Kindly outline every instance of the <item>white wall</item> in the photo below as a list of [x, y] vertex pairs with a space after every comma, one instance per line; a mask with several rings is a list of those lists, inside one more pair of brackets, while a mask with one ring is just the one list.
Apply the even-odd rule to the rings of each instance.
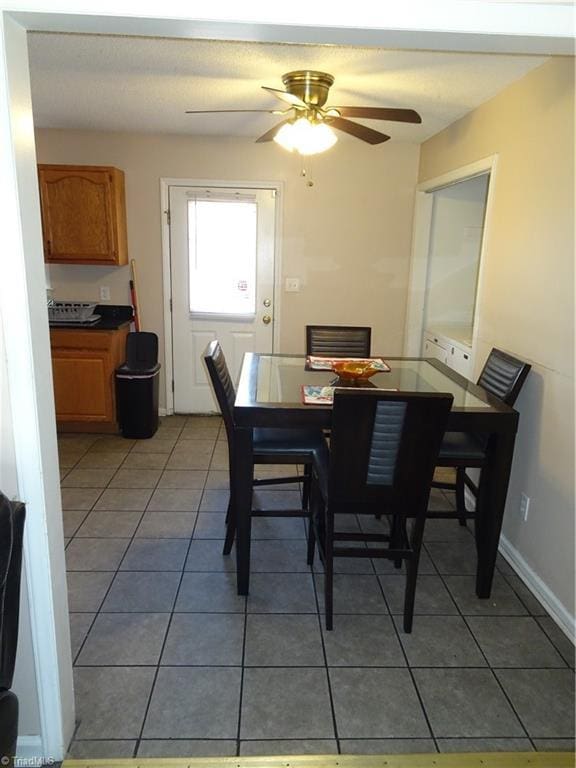
[[[314, 186], [309, 187], [300, 175], [302, 162], [273, 143], [257, 145], [249, 139], [206, 139], [177, 135], [156, 135], [58, 130], [37, 130], [37, 154], [41, 163], [96, 164], [116, 166], [125, 172], [129, 255], [137, 264], [143, 330], [155, 331], [163, 342], [163, 320], [160, 177], [213, 180], [284, 181], [282, 235], [282, 277], [300, 277], [301, 293], [282, 293], [280, 351], [291, 353], [304, 352], [306, 323], [328, 323], [373, 326], [373, 351], [388, 355], [400, 354], [402, 350], [414, 198], [419, 152], [419, 145], [392, 142], [374, 147], [344, 136], [327, 154], [315, 156], [307, 164]], [[110, 285], [113, 303], [129, 303], [129, 268], [88, 267], [73, 265], [50, 265], [50, 272], [55, 299], [98, 300], [98, 285]], [[161, 390], [161, 407], [165, 396]]]
[[488, 176], [481, 176], [432, 192], [434, 198], [430, 239], [430, 250], [427, 283], [427, 298], [425, 310], [425, 325], [429, 326], [435, 323], [454, 323], [472, 326], [487, 188]]
[[[504, 544], [526, 580], [538, 590], [565, 629], [574, 628], [574, 543], [575, 539], [574, 486], [574, 58], [554, 58], [422, 145], [419, 179], [423, 182], [492, 155], [498, 155], [496, 172], [491, 180], [493, 201], [483, 260], [477, 348], [475, 352], [476, 375], [493, 345], [532, 363], [532, 368], [516, 405], [521, 417], [503, 527]], [[524, 523], [519, 509], [521, 492], [531, 498], [529, 518]]]

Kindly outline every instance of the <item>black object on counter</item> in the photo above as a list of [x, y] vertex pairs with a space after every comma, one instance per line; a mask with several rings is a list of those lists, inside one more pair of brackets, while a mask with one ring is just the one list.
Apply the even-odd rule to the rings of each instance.
[[25, 509], [21, 502], [12, 502], [0, 492], [0, 759], [3, 766], [13, 767], [18, 731], [18, 699], [10, 689], [13, 680], [17, 647], [19, 612], [22, 551]]
[[129, 305], [110, 305], [105, 304], [101, 305], [97, 305], [93, 313], [100, 315], [101, 320], [99, 324], [114, 325], [118, 327], [126, 322], [130, 322], [133, 318], [133, 308]]
[[141, 439], [153, 437], [158, 427], [158, 406], [160, 365], [158, 361], [158, 338], [156, 334], [145, 332], [135, 332], [127, 334], [126, 347], [126, 362], [115, 371], [117, 414], [119, 424], [123, 437]]

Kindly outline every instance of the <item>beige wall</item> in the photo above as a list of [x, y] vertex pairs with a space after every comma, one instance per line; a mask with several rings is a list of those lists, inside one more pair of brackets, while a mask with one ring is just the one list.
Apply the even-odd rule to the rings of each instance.
[[[425, 181], [495, 153], [499, 156], [494, 180], [494, 206], [489, 225], [479, 307], [479, 346], [475, 364], [479, 368], [493, 345], [531, 361], [533, 368], [517, 403], [521, 416], [503, 533], [527, 565], [559, 601], [566, 620], [574, 614], [574, 59], [558, 58], [548, 62], [422, 145], [419, 181]], [[522, 522], [519, 512], [520, 494], [524, 491], [531, 499], [528, 521]]]
[[[412, 144], [394, 143], [373, 147], [345, 138], [325, 155], [313, 157], [309, 164], [315, 186], [309, 188], [300, 174], [301, 162], [274, 144], [259, 146], [248, 140], [230, 139], [210, 140], [174, 135], [157, 135], [50, 130], [37, 131], [37, 154], [40, 163], [103, 164], [116, 166], [125, 171], [127, 206], [129, 253], [137, 262], [141, 307], [145, 330], [156, 331], [162, 339], [163, 325], [160, 177], [212, 180], [282, 180], [285, 184], [282, 230], [282, 275], [302, 278], [301, 293], [282, 293], [280, 352], [298, 352], [304, 350], [304, 327], [306, 323], [364, 324], [373, 326], [373, 349], [388, 355], [400, 354], [402, 350], [414, 196], [420, 147]], [[98, 299], [98, 285], [110, 285], [113, 303], [129, 303], [128, 268], [50, 266], [55, 299]]]

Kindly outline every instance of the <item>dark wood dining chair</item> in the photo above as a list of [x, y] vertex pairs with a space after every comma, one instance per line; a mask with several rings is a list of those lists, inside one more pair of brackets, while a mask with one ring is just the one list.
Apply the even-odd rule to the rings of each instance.
[[[319, 456], [314, 464], [311, 503], [311, 530], [309, 536], [308, 563], [312, 566], [316, 544], [324, 567], [324, 593], [326, 628], [331, 631], [333, 624], [333, 557], [381, 557], [393, 560], [397, 568], [406, 561], [406, 578], [404, 612], [404, 629], [408, 634], [412, 628], [416, 582], [423, 533], [433, 472], [453, 399], [452, 394], [385, 392], [381, 390], [337, 389], [334, 398], [330, 452]], [[384, 514], [390, 524], [389, 533], [369, 533], [338, 530], [338, 515], [343, 514], [367, 515]]]
[[[476, 519], [476, 505], [473, 511], [467, 511], [465, 503], [465, 490], [467, 486], [475, 498], [478, 492], [478, 487], [466, 473], [467, 468], [482, 468], [486, 460], [487, 436], [460, 432], [447, 432], [441, 445], [437, 467], [454, 468], [456, 475], [455, 482], [445, 480], [433, 482], [433, 487], [455, 492], [456, 510], [436, 511], [429, 512], [429, 518], [439, 518], [458, 519], [461, 525], [466, 525], [467, 519]], [[496, 348], [492, 348], [478, 379], [477, 384], [493, 395], [501, 399], [506, 405], [513, 406], [530, 371], [531, 365]]]
[[370, 357], [371, 349], [371, 327], [349, 326], [319, 325], [306, 325], [306, 354], [315, 356], [332, 357]]
[[15, 693], [11, 690], [16, 662], [19, 621], [20, 593], [23, 540], [25, 517], [25, 508], [23, 504], [10, 501], [4, 494], [0, 493], [0, 754], [2, 767], [13, 768], [17, 742], [18, 728], [18, 699]]
[[[253, 486], [272, 485], [299, 482], [303, 482], [302, 507], [296, 510], [252, 510], [252, 516], [308, 516], [308, 510], [310, 494], [311, 468], [315, 457], [319, 459], [327, 452], [327, 445], [321, 430], [270, 428], [254, 428], [253, 433], [253, 464], [258, 465], [304, 465], [304, 475], [298, 475], [257, 479], [253, 479]], [[208, 345], [203, 355], [213, 389], [225, 424], [228, 446], [229, 459], [230, 499], [226, 521], [226, 536], [224, 546], [224, 555], [230, 554], [236, 529], [236, 516], [234, 502], [234, 468], [236, 457], [236, 427], [233, 416], [233, 409], [236, 393], [221, 346], [217, 340]]]

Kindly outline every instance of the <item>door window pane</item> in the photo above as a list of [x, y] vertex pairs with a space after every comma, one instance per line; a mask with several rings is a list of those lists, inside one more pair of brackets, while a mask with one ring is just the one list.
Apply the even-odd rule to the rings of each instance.
[[191, 200], [188, 204], [188, 239], [190, 312], [197, 313], [244, 315], [255, 314], [256, 303], [255, 288], [256, 282], [257, 204], [251, 201]]

